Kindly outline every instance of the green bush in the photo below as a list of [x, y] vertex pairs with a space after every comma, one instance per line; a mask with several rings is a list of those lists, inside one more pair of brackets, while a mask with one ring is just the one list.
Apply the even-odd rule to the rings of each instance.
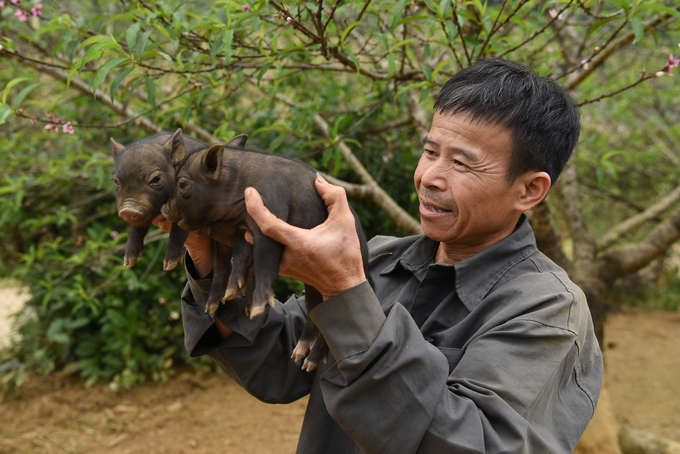
[[[144, 255], [132, 269], [121, 266], [128, 226], [116, 216], [115, 197], [111, 180], [113, 161], [106, 153], [89, 149], [87, 143], [106, 143], [100, 133], [86, 133], [78, 137], [48, 132], [37, 133], [27, 130], [13, 133], [0, 156], [0, 166], [8, 171], [0, 186], [0, 193], [12, 195], [0, 198], [0, 229], [13, 231], [11, 249], [5, 262], [15, 266], [14, 276], [27, 286], [31, 296], [21, 317], [24, 322], [20, 329], [23, 340], [12, 353], [27, 366], [37, 365], [44, 374], [62, 368], [82, 374], [90, 384], [100, 380], [113, 381], [116, 385], [126, 387], [149, 376], [156, 380], [166, 380], [175, 360], [187, 358], [183, 347], [179, 295], [184, 278], [182, 269], [166, 272], [162, 271], [162, 254], [165, 249], [167, 235], [157, 229], [149, 234]], [[12, 264], [11, 257], [21, 257], [21, 264]]]

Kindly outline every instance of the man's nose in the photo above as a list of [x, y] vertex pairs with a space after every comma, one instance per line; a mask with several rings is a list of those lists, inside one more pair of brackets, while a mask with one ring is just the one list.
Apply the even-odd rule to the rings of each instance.
[[441, 160], [437, 160], [425, 169], [421, 178], [421, 184], [428, 188], [435, 189], [444, 190], [448, 187], [448, 182], [446, 178], [446, 173], [443, 168], [441, 164]]

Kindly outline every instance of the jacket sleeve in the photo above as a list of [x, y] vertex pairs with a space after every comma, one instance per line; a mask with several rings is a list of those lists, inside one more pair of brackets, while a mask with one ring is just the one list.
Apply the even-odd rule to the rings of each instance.
[[302, 370], [290, 357], [307, 318], [304, 299], [293, 296], [285, 304], [277, 301], [274, 308], [268, 307], [264, 314], [252, 320], [245, 314], [245, 299], [240, 297], [221, 305], [215, 314], [226, 327], [235, 332], [228, 338], [222, 340], [214, 324], [214, 317], [204, 312], [211, 282], [210, 275], [203, 279], [196, 279], [191, 259], [187, 254], [186, 259], [187, 284], [182, 295], [182, 314], [185, 336], [185, 346], [190, 356], [194, 357], [208, 355], [231, 377], [251, 394], [264, 402], [273, 403], [289, 403], [310, 393], [313, 375]]
[[[594, 410], [594, 402], [577, 384], [574, 369], [575, 358], [579, 353], [573, 332], [526, 319], [513, 320], [488, 331], [468, 344], [465, 349], [439, 348], [425, 340], [405, 308], [395, 303], [385, 315], [372, 289], [365, 283], [332, 297], [311, 311], [311, 316], [324, 335], [337, 362], [321, 376], [321, 390], [329, 413], [366, 453], [571, 453]], [[582, 371], [582, 380], [601, 381], [601, 362], [589, 373]], [[566, 413], [555, 409], [566, 407]]]

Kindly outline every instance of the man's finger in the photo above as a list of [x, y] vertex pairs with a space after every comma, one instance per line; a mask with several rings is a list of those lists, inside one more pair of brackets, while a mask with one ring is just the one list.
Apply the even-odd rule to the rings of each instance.
[[250, 187], [245, 189], [246, 208], [248, 212], [263, 233], [267, 236], [285, 245], [289, 244], [290, 241], [299, 234], [300, 229], [289, 224], [275, 216], [264, 204], [260, 195], [254, 188]]
[[349, 209], [349, 205], [344, 188], [328, 183], [321, 174], [317, 172], [317, 177], [315, 181], [315, 184], [317, 191], [324, 201], [329, 211], [329, 217], [335, 212], [342, 212]]

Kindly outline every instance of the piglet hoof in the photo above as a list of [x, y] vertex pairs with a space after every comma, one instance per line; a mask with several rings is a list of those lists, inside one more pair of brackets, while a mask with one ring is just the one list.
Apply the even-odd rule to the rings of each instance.
[[302, 366], [302, 370], [307, 370], [305, 371], [310, 372], [316, 368], [320, 362], [327, 364], [328, 356], [328, 347], [323, 337], [319, 337], [312, 348], [309, 355], [305, 359]]
[[318, 364], [308, 358], [305, 358], [301, 369], [306, 371], [309, 372], [313, 371], [317, 366]]
[[311, 340], [304, 340], [300, 339], [297, 344], [292, 353], [291, 358], [293, 358], [296, 363], [301, 360], [305, 357], [312, 347], [314, 343], [315, 339]]
[[205, 308], [205, 313], [207, 313], [211, 315], [215, 314], [219, 306], [219, 301], [215, 302], [216, 301], [208, 301]]
[[231, 300], [235, 298], [238, 293], [238, 290], [233, 288], [227, 288], [224, 295], [221, 300], [223, 303], [229, 300]]
[[124, 266], [129, 267], [131, 267], [135, 265], [137, 261], [137, 257], [125, 257], [124, 260]]
[[165, 271], [169, 271], [174, 269], [177, 265], [178, 262], [176, 261], [166, 261], [164, 260], [163, 264], [163, 268]]
[[250, 311], [246, 311], [247, 315], [249, 315], [250, 319], [253, 319], [263, 314], [265, 310], [266, 305], [259, 305], [255, 306], [251, 306]]

